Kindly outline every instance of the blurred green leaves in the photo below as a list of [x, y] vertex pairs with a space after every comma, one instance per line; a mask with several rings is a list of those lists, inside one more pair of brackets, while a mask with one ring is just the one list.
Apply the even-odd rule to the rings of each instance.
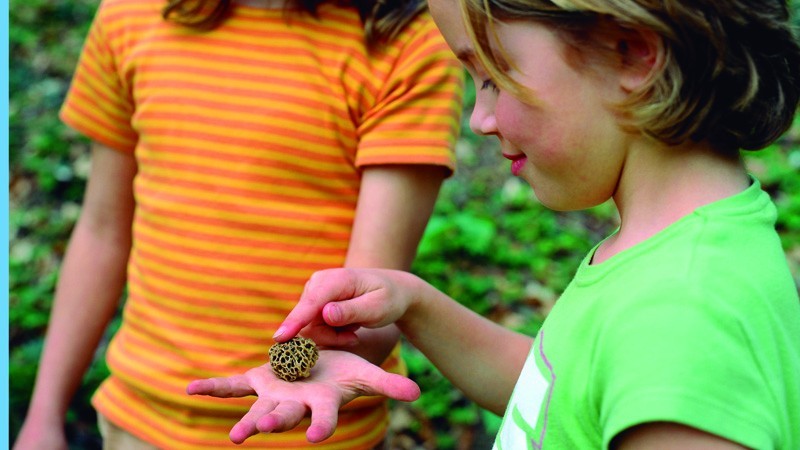
[[[11, 62], [9, 75], [10, 213], [9, 295], [10, 309], [10, 433], [12, 442], [26, 410], [46, 327], [57, 273], [71, 229], [78, 215], [89, 166], [88, 142], [60, 124], [57, 115], [98, 0], [11, 0], [9, 37]], [[557, 213], [542, 207], [526, 184], [511, 176], [495, 142], [468, 131], [469, 113], [464, 116], [462, 136], [457, 146], [458, 170], [445, 184], [420, 247], [413, 271], [467, 306], [497, 322], [533, 336], [586, 252], [616, 227], [616, 213], [610, 203], [583, 212]], [[489, 448], [500, 418], [479, 409], [450, 384], [418, 351], [406, 345], [404, 353], [410, 374], [422, 386], [423, 396], [412, 405], [397, 405], [410, 419], [398, 432], [413, 432], [416, 444], [424, 448]], [[779, 209], [778, 229], [796, 280], [800, 283], [800, 116], [793, 129], [768, 151], [746, 155], [749, 168], [773, 196]], [[67, 416], [72, 448], [87, 449], [97, 447], [94, 413], [89, 403], [90, 394], [108, 372], [101, 347]], [[464, 99], [468, 113], [476, 96], [470, 82]], [[794, 0], [795, 18], [800, 27], [800, 1]], [[118, 316], [108, 334], [117, 328]]]
[[[10, 235], [9, 276], [10, 363], [9, 368], [10, 399], [10, 435], [12, 443], [26, 411], [47, 325], [57, 274], [69, 234], [78, 216], [88, 168], [88, 146], [86, 141], [60, 124], [57, 114], [66, 92], [88, 27], [98, 4], [96, 0], [55, 1], [33, 0], [10, 0], [9, 51], [10, 55], [9, 88]], [[100, 354], [87, 376], [68, 413], [68, 432], [73, 448], [97, 447], [94, 413], [89, 403], [91, 393], [108, 372]]]

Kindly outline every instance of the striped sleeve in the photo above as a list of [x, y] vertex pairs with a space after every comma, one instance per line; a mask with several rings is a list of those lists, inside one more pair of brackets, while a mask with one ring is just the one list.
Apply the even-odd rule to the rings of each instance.
[[462, 102], [463, 72], [459, 63], [449, 49], [427, 13], [420, 16], [395, 42], [394, 46], [398, 53], [383, 81], [378, 87], [374, 102], [365, 112], [358, 130], [359, 138], [359, 148], [356, 158], [356, 165], [362, 167], [366, 165], [402, 163], [444, 165], [452, 171], [455, 166], [453, 149], [459, 130]]
[[126, 88], [120, 77], [116, 62], [118, 59], [112, 50], [111, 43], [107, 35], [103, 18], [106, 16], [107, 2], [103, 2], [98, 10], [87, 37], [65, 101], [59, 114], [62, 121], [79, 132], [92, 139], [119, 151], [130, 152], [134, 150], [138, 137], [131, 125], [131, 118], [134, 111], [133, 101], [130, 94], [130, 89]]

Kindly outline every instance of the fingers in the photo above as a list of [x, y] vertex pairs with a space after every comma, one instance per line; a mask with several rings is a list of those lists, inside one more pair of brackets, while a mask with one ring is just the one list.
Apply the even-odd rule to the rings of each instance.
[[248, 438], [258, 433], [255, 423], [250, 420], [243, 419], [236, 424], [231, 430], [229, 434], [229, 437], [232, 442], [236, 444], [241, 444]]
[[359, 342], [359, 338], [355, 332], [360, 328], [357, 324], [344, 327], [332, 327], [326, 324], [315, 321], [301, 330], [300, 334], [313, 340], [318, 346], [325, 347], [331, 347], [342, 348], [356, 346]]
[[319, 401], [310, 406], [312, 410], [311, 424], [307, 430], [306, 435], [308, 441], [312, 443], [318, 443], [328, 438], [334, 434], [338, 421], [338, 415], [339, 405], [334, 403]]
[[[389, 324], [401, 318], [408, 306], [407, 296], [391, 297], [391, 287], [397, 280], [403, 280], [401, 272], [372, 269], [331, 269], [314, 273], [307, 283], [298, 303], [288, 315], [272, 338], [279, 342], [284, 342], [292, 338], [302, 329], [310, 325], [322, 345], [339, 347], [357, 344], [356, 335], [350, 332], [350, 328], [341, 328], [356, 325], [371, 328], [378, 328]], [[325, 330], [326, 326], [335, 328]]]
[[287, 341], [296, 335], [300, 330], [320, 317], [323, 306], [328, 303], [353, 298], [361, 293], [356, 292], [356, 277], [351, 269], [331, 269], [314, 273], [308, 281], [300, 298], [297, 305], [291, 311], [273, 336], [274, 341], [283, 342]]
[[355, 300], [334, 302], [325, 304], [322, 309], [322, 316], [327, 324], [334, 327], [343, 327], [352, 324], [359, 324], [371, 328], [381, 327], [389, 324], [392, 318], [390, 309], [391, 305], [386, 300], [384, 291], [373, 291], [360, 296]]
[[380, 395], [397, 400], [402, 401], [409, 402], [417, 400], [421, 394], [419, 386], [413, 381], [401, 375], [386, 372], [381, 369], [376, 367], [376, 373], [372, 376], [372, 380], [369, 385], [373, 391], [368, 395]]
[[[229, 436], [232, 442], [240, 444], [250, 437], [261, 432], [267, 433], [288, 431], [296, 427], [306, 415], [307, 407], [300, 402], [289, 400], [277, 402], [260, 398], [231, 430]], [[329, 437], [332, 432], [322, 439]]]
[[190, 395], [205, 395], [222, 398], [241, 397], [257, 394], [243, 375], [237, 375], [229, 377], [220, 377], [191, 381], [187, 387], [186, 392]]
[[295, 401], [281, 401], [270, 413], [260, 417], [256, 423], [257, 429], [262, 432], [281, 432], [290, 430], [296, 427], [305, 416], [307, 409], [305, 405]]
[[259, 398], [251, 407], [250, 409], [242, 418], [231, 430], [229, 434], [231, 441], [237, 444], [241, 444], [248, 438], [258, 433], [257, 422], [260, 417], [270, 413], [276, 409], [276, 403], [270, 400]]

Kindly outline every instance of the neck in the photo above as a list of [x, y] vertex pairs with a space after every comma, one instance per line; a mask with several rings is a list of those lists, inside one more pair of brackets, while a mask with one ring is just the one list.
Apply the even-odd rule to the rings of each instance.
[[724, 156], [716, 152], [706, 143], [692, 143], [669, 147], [649, 141], [633, 144], [629, 153], [613, 199], [620, 213], [620, 231], [600, 247], [593, 262], [598, 263], [647, 239], [698, 208], [738, 193], [747, 188], [749, 181], [741, 158]]

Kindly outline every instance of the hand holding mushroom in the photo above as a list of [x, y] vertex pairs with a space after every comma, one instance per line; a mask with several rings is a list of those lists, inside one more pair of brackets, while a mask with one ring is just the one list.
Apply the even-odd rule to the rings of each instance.
[[[259, 396], [247, 414], [230, 431], [231, 441], [238, 443], [259, 432], [281, 432], [294, 428], [310, 411], [312, 424], [306, 432], [309, 442], [319, 442], [331, 436], [335, 430], [340, 407], [358, 396], [379, 395], [402, 401], [413, 401], [420, 396], [419, 386], [408, 378], [390, 373], [352, 353], [330, 348], [351, 346], [359, 340], [355, 332], [359, 327], [378, 328], [402, 318], [412, 303], [410, 294], [420, 287], [421, 280], [406, 272], [386, 270], [368, 270], [333, 269], [315, 273], [307, 284], [298, 304], [288, 316], [275, 336], [277, 343], [269, 352], [274, 364], [268, 363], [240, 375], [194, 381], [187, 388], [187, 393], [223, 397]], [[319, 350], [318, 359], [314, 365], [317, 349], [306, 338], [294, 338], [302, 328], [303, 334], [327, 349]]]
[[283, 432], [295, 427], [311, 412], [311, 424], [306, 433], [309, 442], [317, 443], [331, 436], [335, 430], [340, 407], [356, 397], [367, 395], [380, 395], [402, 401], [413, 401], [420, 396], [419, 387], [412, 381], [405, 377], [387, 372], [352, 353], [334, 350], [320, 350], [318, 361], [311, 371], [311, 377], [288, 382], [278, 378], [269, 363], [252, 369], [241, 375], [196, 380], [188, 385], [187, 392], [191, 395], [206, 395], [224, 398], [257, 395], [258, 398], [249, 411], [230, 431], [230, 439], [237, 444], [244, 442], [247, 438], [260, 432]]

